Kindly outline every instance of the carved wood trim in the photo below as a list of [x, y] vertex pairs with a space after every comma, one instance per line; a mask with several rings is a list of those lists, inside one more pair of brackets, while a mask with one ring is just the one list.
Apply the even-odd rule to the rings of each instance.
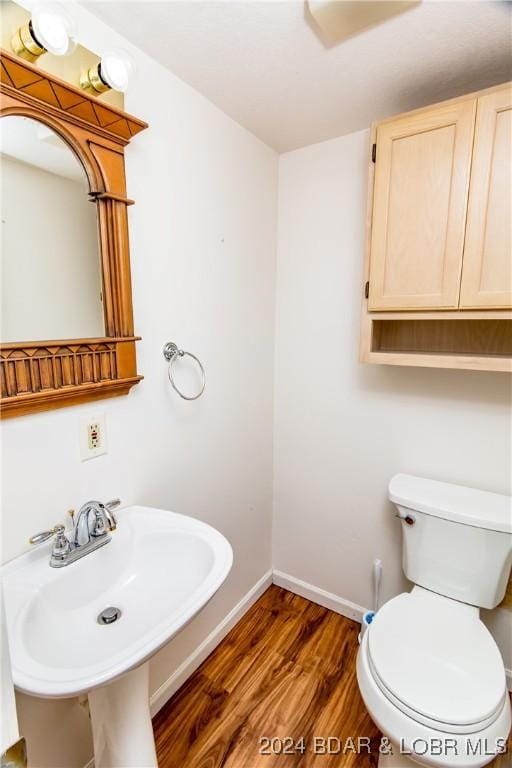
[[114, 381], [94, 383], [70, 388], [65, 390], [48, 390], [43, 393], [20, 395], [11, 402], [6, 400], [2, 407], [2, 418], [10, 418], [58, 408], [66, 407], [100, 399], [116, 397], [128, 394], [131, 388], [142, 380], [142, 375], [126, 379], [119, 379]]
[[[90, 395], [108, 397], [126, 393], [135, 384], [142, 379], [130, 365], [135, 359], [135, 342], [139, 337], [123, 338], [110, 338], [4, 344], [0, 345], [0, 383], [2, 416], [7, 417], [38, 410], [81, 402], [91, 399]], [[128, 366], [126, 360], [128, 347]]]
[[93, 202], [103, 199], [107, 199], [114, 200], [125, 203], [128, 206], [135, 204], [134, 200], [122, 196], [107, 192], [103, 192], [97, 193], [91, 192], [90, 195]]
[[106, 104], [98, 103], [95, 98], [22, 60], [2, 50], [0, 68], [0, 115], [23, 115], [45, 123], [59, 134], [77, 156], [83, 166], [89, 182], [91, 200], [97, 207], [103, 283], [105, 338], [40, 341], [25, 341], [0, 344], [0, 414], [3, 418], [125, 394], [143, 378], [137, 374], [135, 344], [139, 337], [134, 336], [127, 210], [134, 201], [127, 198], [124, 161], [124, 147], [133, 135], [146, 128], [147, 124]]
[[146, 123], [108, 104], [101, 102], [95, 97], [53, 75], [48, 74], [39, 68], [7, 51], [0, 50], [0, 81], [6, 93], [11, 93], [29, 105], [35, 103], [43, 106], [46, 110], [59, 114], [68, 121], [85, 127], [101, 135], [106, 135], [123, 145], [127, 144], [133, 136], [148, 127]]

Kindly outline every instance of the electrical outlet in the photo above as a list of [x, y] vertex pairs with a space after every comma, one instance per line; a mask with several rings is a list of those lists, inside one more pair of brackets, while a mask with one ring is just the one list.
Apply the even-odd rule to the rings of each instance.
[[101, 447], [102, 439], [102, 430], [99, 421], [95, 421], [89, 423], [87, 427], [88, 431], [88, 446], [89, 450], [95, 450]]
[[83, 422], [81, 427], [80, 444], [81, 460], [83, 461], [103, 455], [107, 453], [107, 444], [106, 421], [105, 413], [88, 418]]

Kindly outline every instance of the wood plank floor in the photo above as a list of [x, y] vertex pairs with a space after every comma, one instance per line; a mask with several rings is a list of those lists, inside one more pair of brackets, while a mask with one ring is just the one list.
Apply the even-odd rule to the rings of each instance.
[[[154, 718], [159, 768], [285, 768], [300, 767], [376, 768], [380, 735], [365, 709], [358, 690], [355, 671], [359, 625], [341, 616], [273, 585], [249, 611], [198, 670]], [[312, 737], [368, 737], [371, 754], [315, 755], [312, 750]], [[283, 739], [290, 736], [299, 747], [302, 736], [307, 751], [291, 754], [260, 754], [262, 737]]]
[[[380, 734], [367, 713], [359, 693], [355, 670], [359, 625], [341, 616], [273, 585], [248, 612], [204, 663], [153, 719], [159, 768], [335, 768], [377, 768]], [[369, 739], [369, 751], [336, 753], [337, 742], [331, 741], [333, 754], [322, 754], [314, 748], [313, 738], [337, 737], [346, 745], [346, 739], [360, 736]], [[288, 736], [299, 749], [291, 754], [275, 754], [272, 750], [285, 742], [279, 740], [270, 746], [270, 754], [261, 754], [263, 736], [283, 740]], [[492, 763], [492, 768], [511, 768], [511, 751]], [[301, 737], [306, 750], [301, 754]]]

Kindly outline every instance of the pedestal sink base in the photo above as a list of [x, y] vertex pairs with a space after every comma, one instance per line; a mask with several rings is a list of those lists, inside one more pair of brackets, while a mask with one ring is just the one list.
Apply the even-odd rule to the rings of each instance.
[[[14, 685], [22, 692], [45, 698], [68, 698], [89, 694], [96, 768], [157, 768], [149, 706], [147, 661], [197, 615], [218, 590], [231, 569], [233, 558], [231, 546], [222, 534], [201, 521], [168, 511], [133, 505], [120, 511], [117, 529], [110, 542], [63, 568], [50, 568], [51, 542], [43, 544], [0, 567]], [[58, 763], [59, 741], [54, 746], [56, 755], [54, 765]]]
[[89, 702], [93, 735], [95, 768], [158, 768], [149, 705], [149, 665], [146, 663], [105, 686], [93, 689], [89, 694]]

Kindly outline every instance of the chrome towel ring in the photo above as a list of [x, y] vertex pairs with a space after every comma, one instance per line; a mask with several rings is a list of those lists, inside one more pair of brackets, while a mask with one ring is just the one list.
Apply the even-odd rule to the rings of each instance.
[[[196, 400], [203, 394], [206, 382], [205, 371], [199, 359], [192, 353], [179, 349], [177, 345], [173, 342], [169, 342], [165, 344], [163, 351], [164, 358], [169, 362], [168, 371], [168, 377], [172, 387], [182, 399], [189, 400]], [[188, 356], [196, 361], [200, 370], [201, 378], [201, 387], [199, 392], [192, 396], [183, 394], [177, 386], [174, 380], [173, 373], [176, 361], [184, 356]]]

